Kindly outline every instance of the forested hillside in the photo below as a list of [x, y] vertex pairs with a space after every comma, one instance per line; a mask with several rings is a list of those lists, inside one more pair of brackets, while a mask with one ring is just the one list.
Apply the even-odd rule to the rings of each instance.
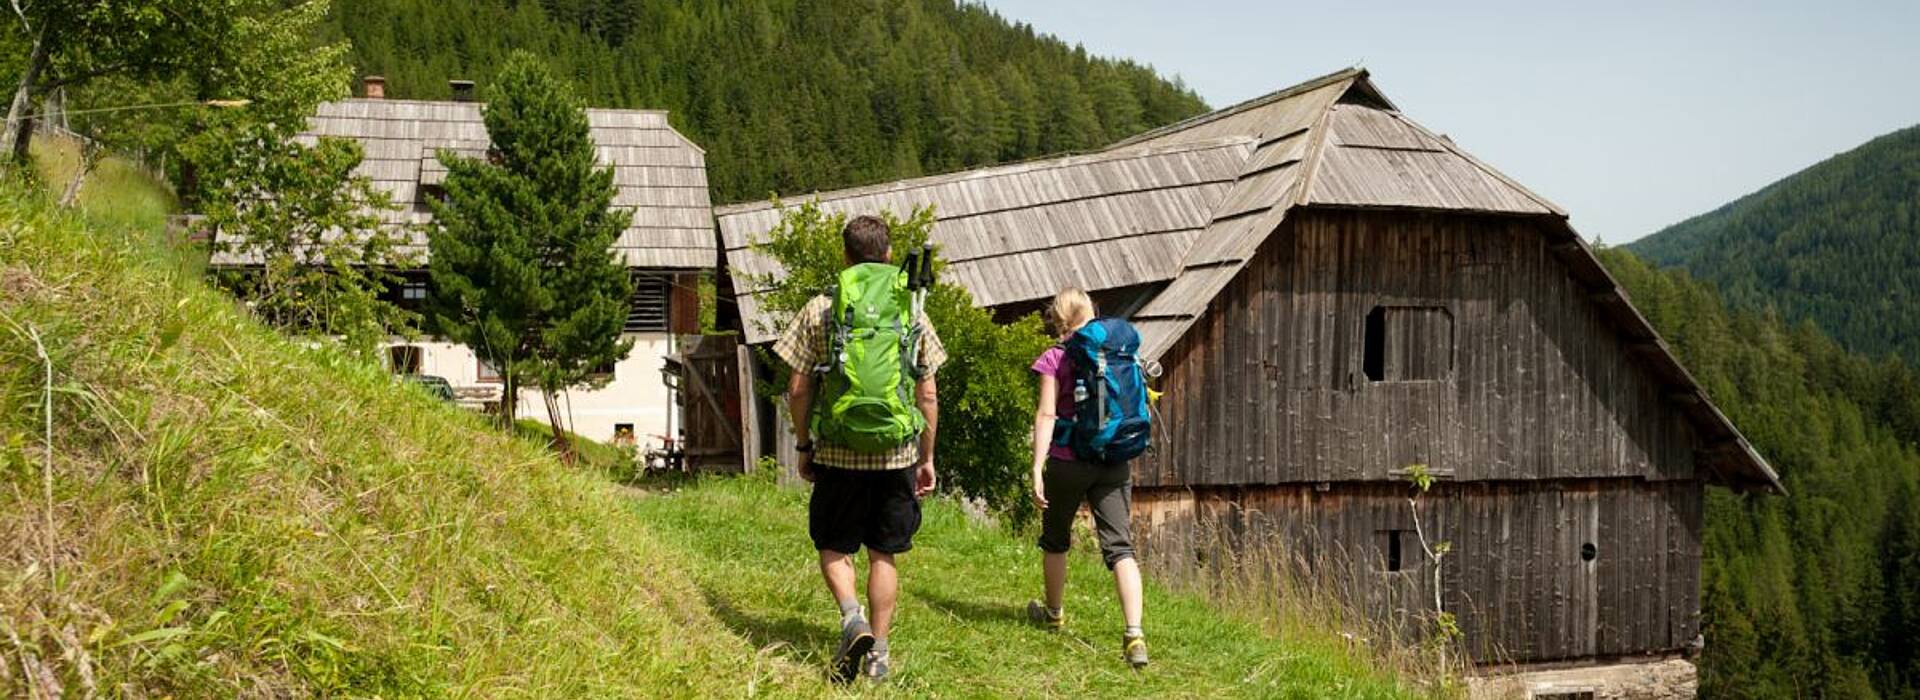
[[1603, 260], [1716, 401], [1777, 468], [1790, 496], [1736, 496], [1719, 489], [1709, 491], [1703, 571], [1705, 653], [1701, 660], [1702, 697], [1920, 697], [1920, 535], [1920, 380], [1899, 360], [1872, 360], [1844, 349], [1809, 324], [1789, 325], [1772, 315], [1730, 311], [1713, 289], [1680, 270], [1657, 270], [1622, 249], [1604, 250]]
[[1096, 146], [1206, 109], [1192, 92], [1136, 63], [1098, 58], [976, 6], [940, 0], [749, 0], [736, 2], [609, 0], [337, 0], [332, 14], [335, 28], [353, 43], [353, 61], [361, 72], [387, 76], [389, 97], [447, 98], [449, 77], [487, 81], [513, 48], [534, 50], [573, 78], [592, 105], [671, 110], [673, 123], [707, 150], [712, 192], [719, 203], [913, 176]]
[[1679, 265], [1720, 289], [1730, 304], [1743, 309], [1775, 308], [1790, 323], [1810, 319], [1851, 350], [1874, 355], [1897, 353], [1911, 364], [1920, 362], [1920, 125], [1889, 134], [1813, 166], [1711, 212], [1689, 219], [1627, 246], [1635, 252], [1662, 266]]

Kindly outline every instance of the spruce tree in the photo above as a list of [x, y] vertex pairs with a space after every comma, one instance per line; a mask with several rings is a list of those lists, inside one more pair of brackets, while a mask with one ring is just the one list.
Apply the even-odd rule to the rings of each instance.
[[631, 211], [611, 209], [615, 190], [611, 169], [597, 166], [586, 113], [572, 90], [531, 54], [515, 53], [500, 72], [482, 114], [492, 144], [486, 160], [460, 158], [446, 151], [438, 156], [447, 169], [444, 200], [434, 204], [435, 222], [428, 236], [432, 285], [428, 311], [437, 332], [467, 345], [501, 373], [505, 387], [500, 416], [510, 424], [519, 387], [538, 387], [546, 400], [556, 445], [565, 453], [569, 448], [554, 399], [556, 392], [596, 384], [597, 370], [626, 356], [633, 342], [619, 338], [632, 289], [627, 271], [609, 250], [630, 222]]

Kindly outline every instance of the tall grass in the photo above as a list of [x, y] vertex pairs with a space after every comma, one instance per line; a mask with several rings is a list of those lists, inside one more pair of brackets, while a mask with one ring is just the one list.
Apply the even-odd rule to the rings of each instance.
[[[32, 697], [58, 694], [205, 697], [322, 695], [596, 697], [812, 694], [819, 688], [794, 664], [759, 656], [711, 616], [674, 552], [647, 532], [600, 475], [561, 467], [540, 446], [496, 432], [479, 417], [396, 387], [385, 373], [332, 351], [289, 344], [175, 265], [154, 262], [156, 201], [91, 201], [83, 214], [58, 210], [40, 194], [0, 186], [0, 533], [0, 696]], [[44, 440], [48, 367], [52, 369], [52, 442]], [[52, 448], [51, 499], [43, 493], [47, 449]]]
[[[1331, 542], [1315, 548], [1300, 538], [1314, 535], [1285, 532], [1254, 512], [1235, 511], [1230, 518], [1204, 511], [1189, 520], [1167, 525], [1163, 532], [1146, 537], [1142, 549], [1149, 554], [1148, 568], [1173, 589], [1207, 598], [1236, 618], [1251, 621], [1270, 633], [1286, 639], [1337, 639], [1345, 654], [1368, 665], [1386, 669], [1408, 685], [1436, 698], [1461, 696], [1465, 689], [1460, 680], [1472, 671], [1451, 642], [1433, 633], [1433, 620], [1400, 607], [1381, 600], [1379, 582], [1354, 578], [1355, 571], [1376, 574], [1381, 565], [1353, 561], [1354, 554]], [[1391, 607], [1397, 612], [1384, 616], [1368, 615], [1368, 611]]]

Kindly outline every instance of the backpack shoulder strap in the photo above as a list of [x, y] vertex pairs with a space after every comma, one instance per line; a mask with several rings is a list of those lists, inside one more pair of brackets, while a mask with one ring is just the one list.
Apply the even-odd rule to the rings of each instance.
[[835, 310], [841, 307], [838, 284], [828, 287], [826, 294], [828, 301], [822, 310], [821, 329], [822, 352], [818, 357], [818, 361], [812, 370], [815, 375], [823, 375], [838, 368], [848, 336], [848, 325], [836, 316]]

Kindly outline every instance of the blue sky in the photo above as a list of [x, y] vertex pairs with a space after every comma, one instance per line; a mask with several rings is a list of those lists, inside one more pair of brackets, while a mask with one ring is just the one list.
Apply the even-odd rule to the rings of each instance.
[[1130, 58], [1181, 78], [1216, 108], [1348, 66], [1362, 64], [1406, 114], [1567, 209], [1585, 236], [1624, 243], [1742, 195], [1876, 136], [1920, 122], [1920, 1], [1856, 2], [1452, 2], [1286, 3], [1249, 0], [988, 0], [1002, 15], [1103, 55]]

